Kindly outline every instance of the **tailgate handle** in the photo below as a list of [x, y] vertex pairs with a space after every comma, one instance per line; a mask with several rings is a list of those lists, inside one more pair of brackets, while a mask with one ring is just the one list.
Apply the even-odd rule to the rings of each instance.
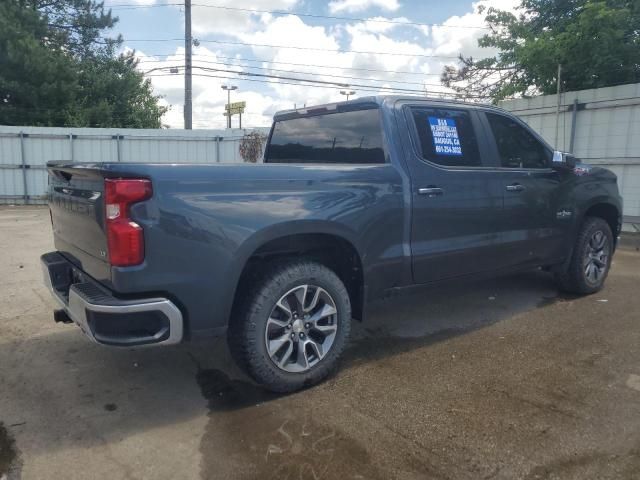
[[515, 184], [509, 185], [506, 186], [506, 190], [509, 191], [516, 192], [520, 192], [525, 190], [525, 188], [523, 185], [516, 183]]

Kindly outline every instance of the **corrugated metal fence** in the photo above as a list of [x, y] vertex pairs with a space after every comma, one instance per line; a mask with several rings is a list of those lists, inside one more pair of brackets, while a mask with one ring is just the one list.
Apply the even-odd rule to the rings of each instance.
[[503, 101], [500, 106], [520, 117], [559, 150], [571, 152], [586, 163], [603, 166], [616, 173], [621, 193], [624, 199], [624, 214], [628, 223], [640, 223], [640, 84], [632, 84], [604, 88], [561, 93], [559, 114], [557, 114], [557, 95], [549, 95], [526, 99]]
[[[107, 162], [242, 162], [238, 149], [244, 130], [154, 130], [11, 127], [0, 126], [0, 203], [42, 203], [47, 183], [45, 164], [47, 160], [61, 160]], [[605, 166], [618, 175], [620, 189], [624, 198], [624, 213], [628, 221], [640, 224], [640, 84], [620, 86], [563, 93], [560, 98], [559, 114], [556, 114], [557, 96], [553, 95], [506, 101], [501, 106], [519, 116], [536, 130], [550, 143], [560, 150], [573, 152], [578, 157], [591, 164]], [[266, 134], [269, 129], [257, 129]]]
[[[247, 131], [238, 129], [226, 130], [156, 130], [121, 129], [65, 128], [19, 127], [0, 126], [0, 204], [31, 203], [43, 203], [47, 185], [46, 162], [52, 160], [64, 160], [80, 162], [156, 162], [179, 163], [239, 163], [243, 161], [239, 153], [239, 141]], [[257, 129], [266, 135], [269, 129]]]

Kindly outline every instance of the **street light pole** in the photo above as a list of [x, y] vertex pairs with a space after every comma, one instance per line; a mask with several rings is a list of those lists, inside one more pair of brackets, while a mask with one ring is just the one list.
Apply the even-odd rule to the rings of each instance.
[[230, 104], [231, 106], [230, 97], [230, 91], [235, 90], [239, 87], [235, 86], [229, 85], [222, 85], [221, 87], [222, 89], [227, 91], [228, 96], [227, 107], [227, 128], [231, 129], [231, 111]]
[[349, 100], [349, 96], [353, 95], [357, 92], [353, 90], [342, 90], [339, 92], [343, 95], [346, 95], [346, 99], [347, 101]]
[[230, 102], [230, 89], [227, 89], [228, 98], [227, 107], [227, 128], [231, 129], [231, 121]]

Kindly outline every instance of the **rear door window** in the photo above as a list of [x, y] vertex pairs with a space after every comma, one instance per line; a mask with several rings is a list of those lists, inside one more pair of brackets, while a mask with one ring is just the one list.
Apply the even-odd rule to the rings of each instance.
[[469, 112], [464, 110], [431, 108], [412, 107], [411, 111], [414, 121], [420, 145], [420, 153], [425, 160], [440, 165], [450, 167], [478, 167], [482, 166], [477, 137]]
[[319, 163], [342, 164], [371, 164], [384, 163], [385, 159], [379, 110], [377, 108], [363, 110], [331, 113], [276, 121], [265, 157], [265, 163]]

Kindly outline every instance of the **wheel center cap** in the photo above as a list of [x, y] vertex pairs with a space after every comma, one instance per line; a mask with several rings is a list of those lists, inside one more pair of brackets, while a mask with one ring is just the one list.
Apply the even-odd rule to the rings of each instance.
[[295, 334], [298, 334], [304, 331], [304, 323], [301, 319], [297, 319], [293, 322], [292, 327], [292, 329]]

